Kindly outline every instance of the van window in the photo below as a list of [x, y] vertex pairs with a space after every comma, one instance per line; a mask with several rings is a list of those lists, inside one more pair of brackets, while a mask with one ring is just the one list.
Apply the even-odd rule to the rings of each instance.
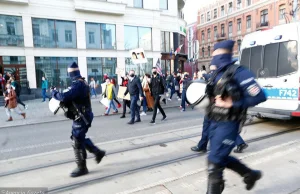
[[256, 77], [258, 77], [259, 73], [262, 68], [262, 53], [263, 47], [261, 46], [255, 46], [257, 47], [252, 47], [251, 50], [250, 66], [250, 70], [253, 72]]
[[288, 41], [286, 42], [274, 43], [263, 46], [258, 46], [247, 48], [242, 51], [241, 60], [241, 65], [251, 70], [255, 74], [256, 78], [259, 77], [263, 78], [283, 76], [298, 71], [298, 67], [297, 54], [298, 53], [297, 46], [297, 41]]
[[263, 75], [261, 72], [260, 77], [265, 77], [263, 78], [269, 77], [273, 77], [277, 76], [277, 63], [278, 59], [277, 54], [278, 54], [279, 44], [277, 43], [273, 44], [270, 44], [265, 46], [264, 53], [264, 59], [263, 64], [264, 68]]
[[290, 41], [288, 42], [284, 42], [280, 43], [278, 61], [278, 76], [289, 74], [294, 72], [298, 70], [297, 53], [297, 42], [295, 41]]
[[250, 48], [247, 48], [243, 50], [242, 53], [240, 64], [242, 66], [248, 69], [250, 69]]

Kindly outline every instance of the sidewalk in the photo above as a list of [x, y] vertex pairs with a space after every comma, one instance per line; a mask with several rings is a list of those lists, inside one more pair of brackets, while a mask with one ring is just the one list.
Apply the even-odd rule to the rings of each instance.
[[[26, 119], [24, 119], [20, 116], [13, 112], [12, 113], [13, 121], [11, 122], [6, 122], [7, 118], [4, 107], [2, 105], [0, 108], [0, 112], [2, 112], [2, 114], [0, 114], [0, 128], [14, 126], [19, 126], [31, 124], [35, 124], [51, 122], [66, 120], [68, 120], [62, 115], [53, 115], [53, 113], [49, 111], [48, 104], [49, 104], [47, 100], [45, 101], [47, 102], [42, 102], [42, 99], [35, 99], [37, 100], [24, 101], [25, 104], [28, 105], [28, 110], [25, 110], [26, 114]], [[96, 100], [96, 98], [92, 98], [92, 106], [94, 114], [95, 117], [104, 115], [105, 107], [100, 103], [100, 99], [99, 96]], [[163, 108], [178, 107], [180, 106], [181, 101], [179, 101], [175, 98], [174, 97], [172, 101], [167, 101], [167, 104], [165, 105], [161, 103]], [[119, 108], [119, 113], [121, 113], [123, 109], [124, 108]], [[23, 106], [19, 105], [19, 107], [23, 110], [24, 110]], [[123, 101], [119, 99], [120, 103]], [[129, 111], [128, 107], [127, 109], [127, 113]], [[112, 114], [113, 110], [111, 110]]]

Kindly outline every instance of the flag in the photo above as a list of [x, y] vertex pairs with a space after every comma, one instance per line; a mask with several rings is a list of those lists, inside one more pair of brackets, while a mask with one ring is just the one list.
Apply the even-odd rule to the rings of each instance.
[[181, 45], [177, 48], [175, 52], [175, 56], [179, 53], [183, 45], [184, 44]]
[[156, 64], [157, 72], [161, 75], [162, 75], [161, 64], [160, 65], [160, 60], [159, 58]]

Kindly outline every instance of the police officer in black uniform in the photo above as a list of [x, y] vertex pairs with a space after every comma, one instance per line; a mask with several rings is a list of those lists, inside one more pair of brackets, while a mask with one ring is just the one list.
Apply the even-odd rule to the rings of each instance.
[[207, 108], [207, 116], [211, 122], [209, 127], [210, 149], [208, 160], [208, 183], [207, 194], [221, 194], [224, 188], [223, 172], [226, 167], [236, 172], [244, 178], [244, 182], [247, 190], [253, 189], [256, 181], [260, 179], [262, 175], [261, 171], [253, 170], [249, 168], [234, 157], [229, 156], [234, 146], [241, 127], [246, 117], [247, 109], [266, 101], [266, 96], [260, 87], [256, 82], [252, 73], [241, 66], [234, 65], [231, 63], [232, 59], [232, 50], [234, 45], [234, 41], [228, 40], [214, 44], [213, 58], [211, 64], [217, 65], [217, 70], [212, 76], [211, 81], [207, 85], [207, 93], [210, 99], [210, 104]]
[[72, 81], [72, 85], [61, 93], [54, 88], [52, 92], [52, 97], [57, 100], [61, 101], [63, 105], [69, 109], [65, 114], [66, 117], [73, 120], [72, 131], [71, 138], [75, 156], [75, 161], [77, 164], [77, 168], [71, 173], [70, 177], [76, 177], [87, 174], [88, 170], [86, 165], [86, 161], [87, 155], [86, 150], [95, 155], [96, 162], [100, 163], [102, 159], [105, 155], [105, 151], [101, 150], [94, 145], [92, 141], [88, 138], [86, 138], [86, 134], [91, 126], [92, 121], [94, 116], [92, 110], [90, 98], [90, 91], [88, 83], [84, 79], [81, 75], [77, 64], [75, 63], [70, 64], [68, 68], [68, 73]]

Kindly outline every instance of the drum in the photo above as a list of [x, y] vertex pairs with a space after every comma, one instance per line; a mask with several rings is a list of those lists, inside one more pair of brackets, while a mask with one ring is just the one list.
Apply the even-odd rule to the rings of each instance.
[[195, 109], [199, 109], [206, 108], [209, 104], [209, 99], [207, 98], [206, 91], [206, 85], [207, 85], [205, 81], [201, 79], [197, 80], [193, 80], [189, 85], [186, 92], [186, 97], [189, 104]]
[[52, 113], [54, 113], [55, 116], [57, 113], [62, 114], [65, 112], [63, 111], [59, 111], [60, 109], [61, 107], [62, 109], [61, 102], [53, 98], [51, 98], [51, 100], [49, 102], [49, 108]]

